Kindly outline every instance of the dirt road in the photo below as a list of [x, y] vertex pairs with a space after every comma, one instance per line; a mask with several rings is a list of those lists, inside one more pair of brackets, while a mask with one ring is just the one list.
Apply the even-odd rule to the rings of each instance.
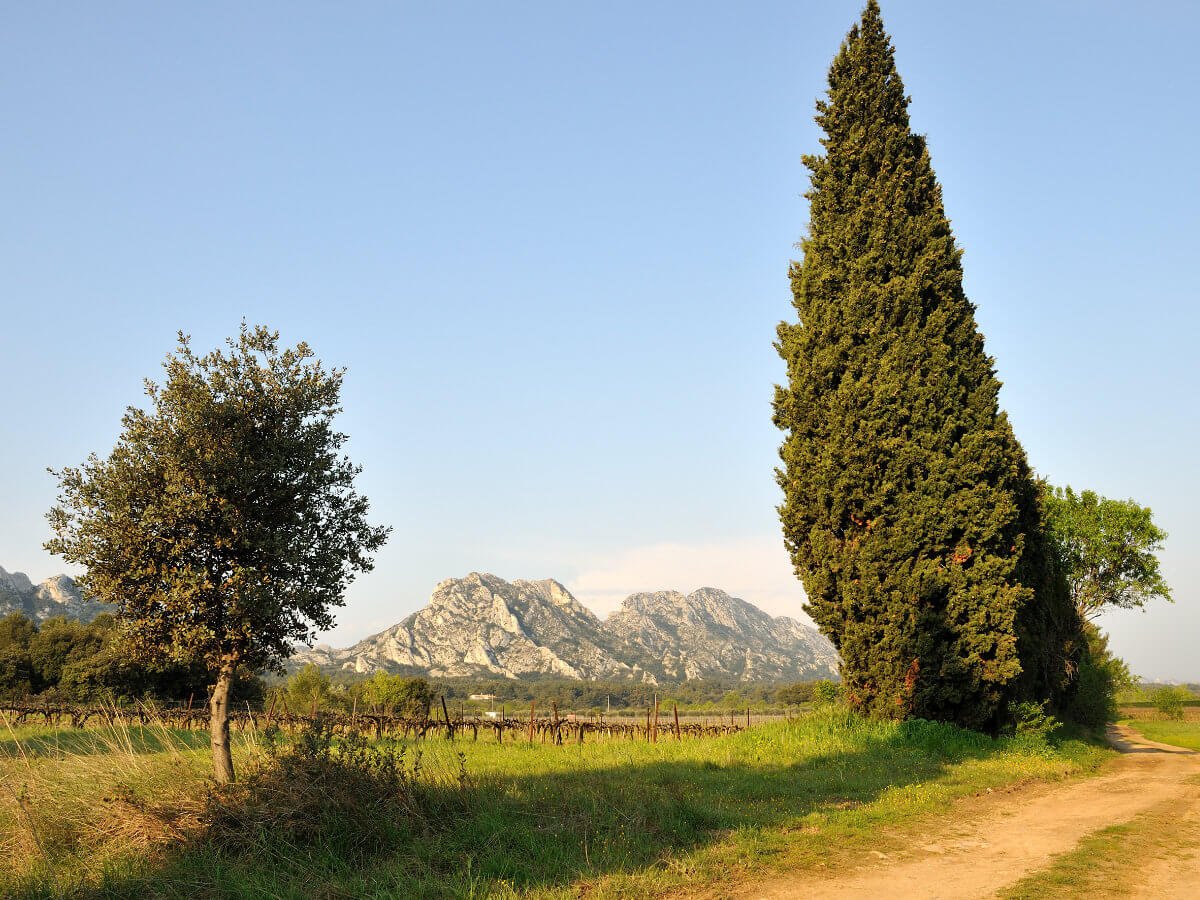
[[[726, 896], [758, 900], [789, 898], [933, 898], [986, 898], [1051, 864], [1053, 857], [1074, 849], [1086, 836], [1146, 813], [1165, 814], [1173, 828], [1200, 828], [1200, 754], [1150, 741], [1124, 727], [1113, 726], [1109, 740], [1124, 754], [1097, 777], [1061, 785], [1035, 786], [959, 804], [949, 826], [944, 818], [936, 830], [917, 836], [902, 853], [875, 853], [858, 868], [827, 874], [808, 873], [747, 886]], [[1150, 858], [1141, 863], [1135, 896], [1200, 898], [1200, 857], [1193, 853], [1190, 857]]]

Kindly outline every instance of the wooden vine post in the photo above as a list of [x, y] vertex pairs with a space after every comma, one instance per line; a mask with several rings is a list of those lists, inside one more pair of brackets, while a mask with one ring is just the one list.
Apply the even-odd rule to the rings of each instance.
[[534, 739], [534, 725], [535, 705], [536, 701], [531, 700], [528, 735], [528, 742], [532, 744]]

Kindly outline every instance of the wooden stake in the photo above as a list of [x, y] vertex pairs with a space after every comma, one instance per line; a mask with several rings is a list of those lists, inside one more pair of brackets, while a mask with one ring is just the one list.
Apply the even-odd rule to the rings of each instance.
[[536, 701], [531, 700], [530, 713], [528, 732], [528, 742], [532, 744], [534, 737], [534, 725], [535, 705]]

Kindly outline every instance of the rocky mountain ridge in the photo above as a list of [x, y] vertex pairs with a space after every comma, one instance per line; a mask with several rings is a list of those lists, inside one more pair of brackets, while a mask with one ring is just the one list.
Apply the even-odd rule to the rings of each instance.
[[101, 613], [115, 611], [113, 606], [88, 601], [82, 594], [73, 579], [65, 575], [54, 576], [36, 585], [24, 573], [7, 571], [0, 566], [0, 618], [16, 611], [39, 623], [51, 617], [60, 616], [91, 623]]
[[557, 677], [575, 679], [633, 679], [651, 682], [717, 678], [747, 681], [777, 681], [829, 677], [837, 672], [837, 657], [832, 645], [814, 629], [788, 617], [773, 617], [752, 605], [715, 588], [702, 588], [687, 595], [674, 591], [633, 594], [608, 619], [600, 620], [555, 580], [507, 582], [491, 574], [473, 573], [465, 577], [445, 580], [436, 587], [428, 605], [392, 627], [342, 650], [320, 646], [297, 654], [294, 661], [359, 672], [383, 670], [443, 677]]

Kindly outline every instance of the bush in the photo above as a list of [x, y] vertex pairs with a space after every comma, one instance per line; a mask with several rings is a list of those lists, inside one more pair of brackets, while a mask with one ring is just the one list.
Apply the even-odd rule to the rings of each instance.
[[1128, 689], [1133, 680], [1127, 665], [1109, 651], [1107, 637], [1090, 623], [1085, 628], [1088, 651], [1081, 656], [1074, 686], [1064, 711], [1066, 718], [1078, 724], [1095, 731], [1102, 730], [1106, 724], [1116, 720], [1118, 713], [1116, 700], [1118, 692]]
[[1063, 726], [1056, 717], [1047, 712], [1048, 701], [1037, 702], [1026, 701], [1010, 704], [1009, 712], [1012, 723], [1012, 730], [1015, 735], [1042, 741], [1047, 740]]
[[[220, 787], [209, 794], [202, 843], [231, 856], [265, 855], [297, 858], [318, 850], [355, 864], [392, 846], [414, 831], [426, 832], [439, 816], [438, 785], [420, 784], [421, 751], [406, 759], [406, 746], [394, 741], [369, 742], [358, 732], [334, 737], [330, 725], [319, 719], [289, 743], [281, 743], [271, 734], [267, 757], [248, 772], [242, 781]], [[457, 788], [462, 789], [468, 783], [461, 754]]]
[[1154, 692], [1151, 699], [1159, 713], [1170, 719], [1180, 720], [1183, 718], [1185, 702], [1194, 698], [1189, 692], [1179, 687], [1169, 686], [1160, 688]]
[[813, 684], [813, 701], [819, 704], [829, 704], [837, 702], [840, 698], [841, 692], [838, 684], [832, 681], [826, 680], [819, 680]]

